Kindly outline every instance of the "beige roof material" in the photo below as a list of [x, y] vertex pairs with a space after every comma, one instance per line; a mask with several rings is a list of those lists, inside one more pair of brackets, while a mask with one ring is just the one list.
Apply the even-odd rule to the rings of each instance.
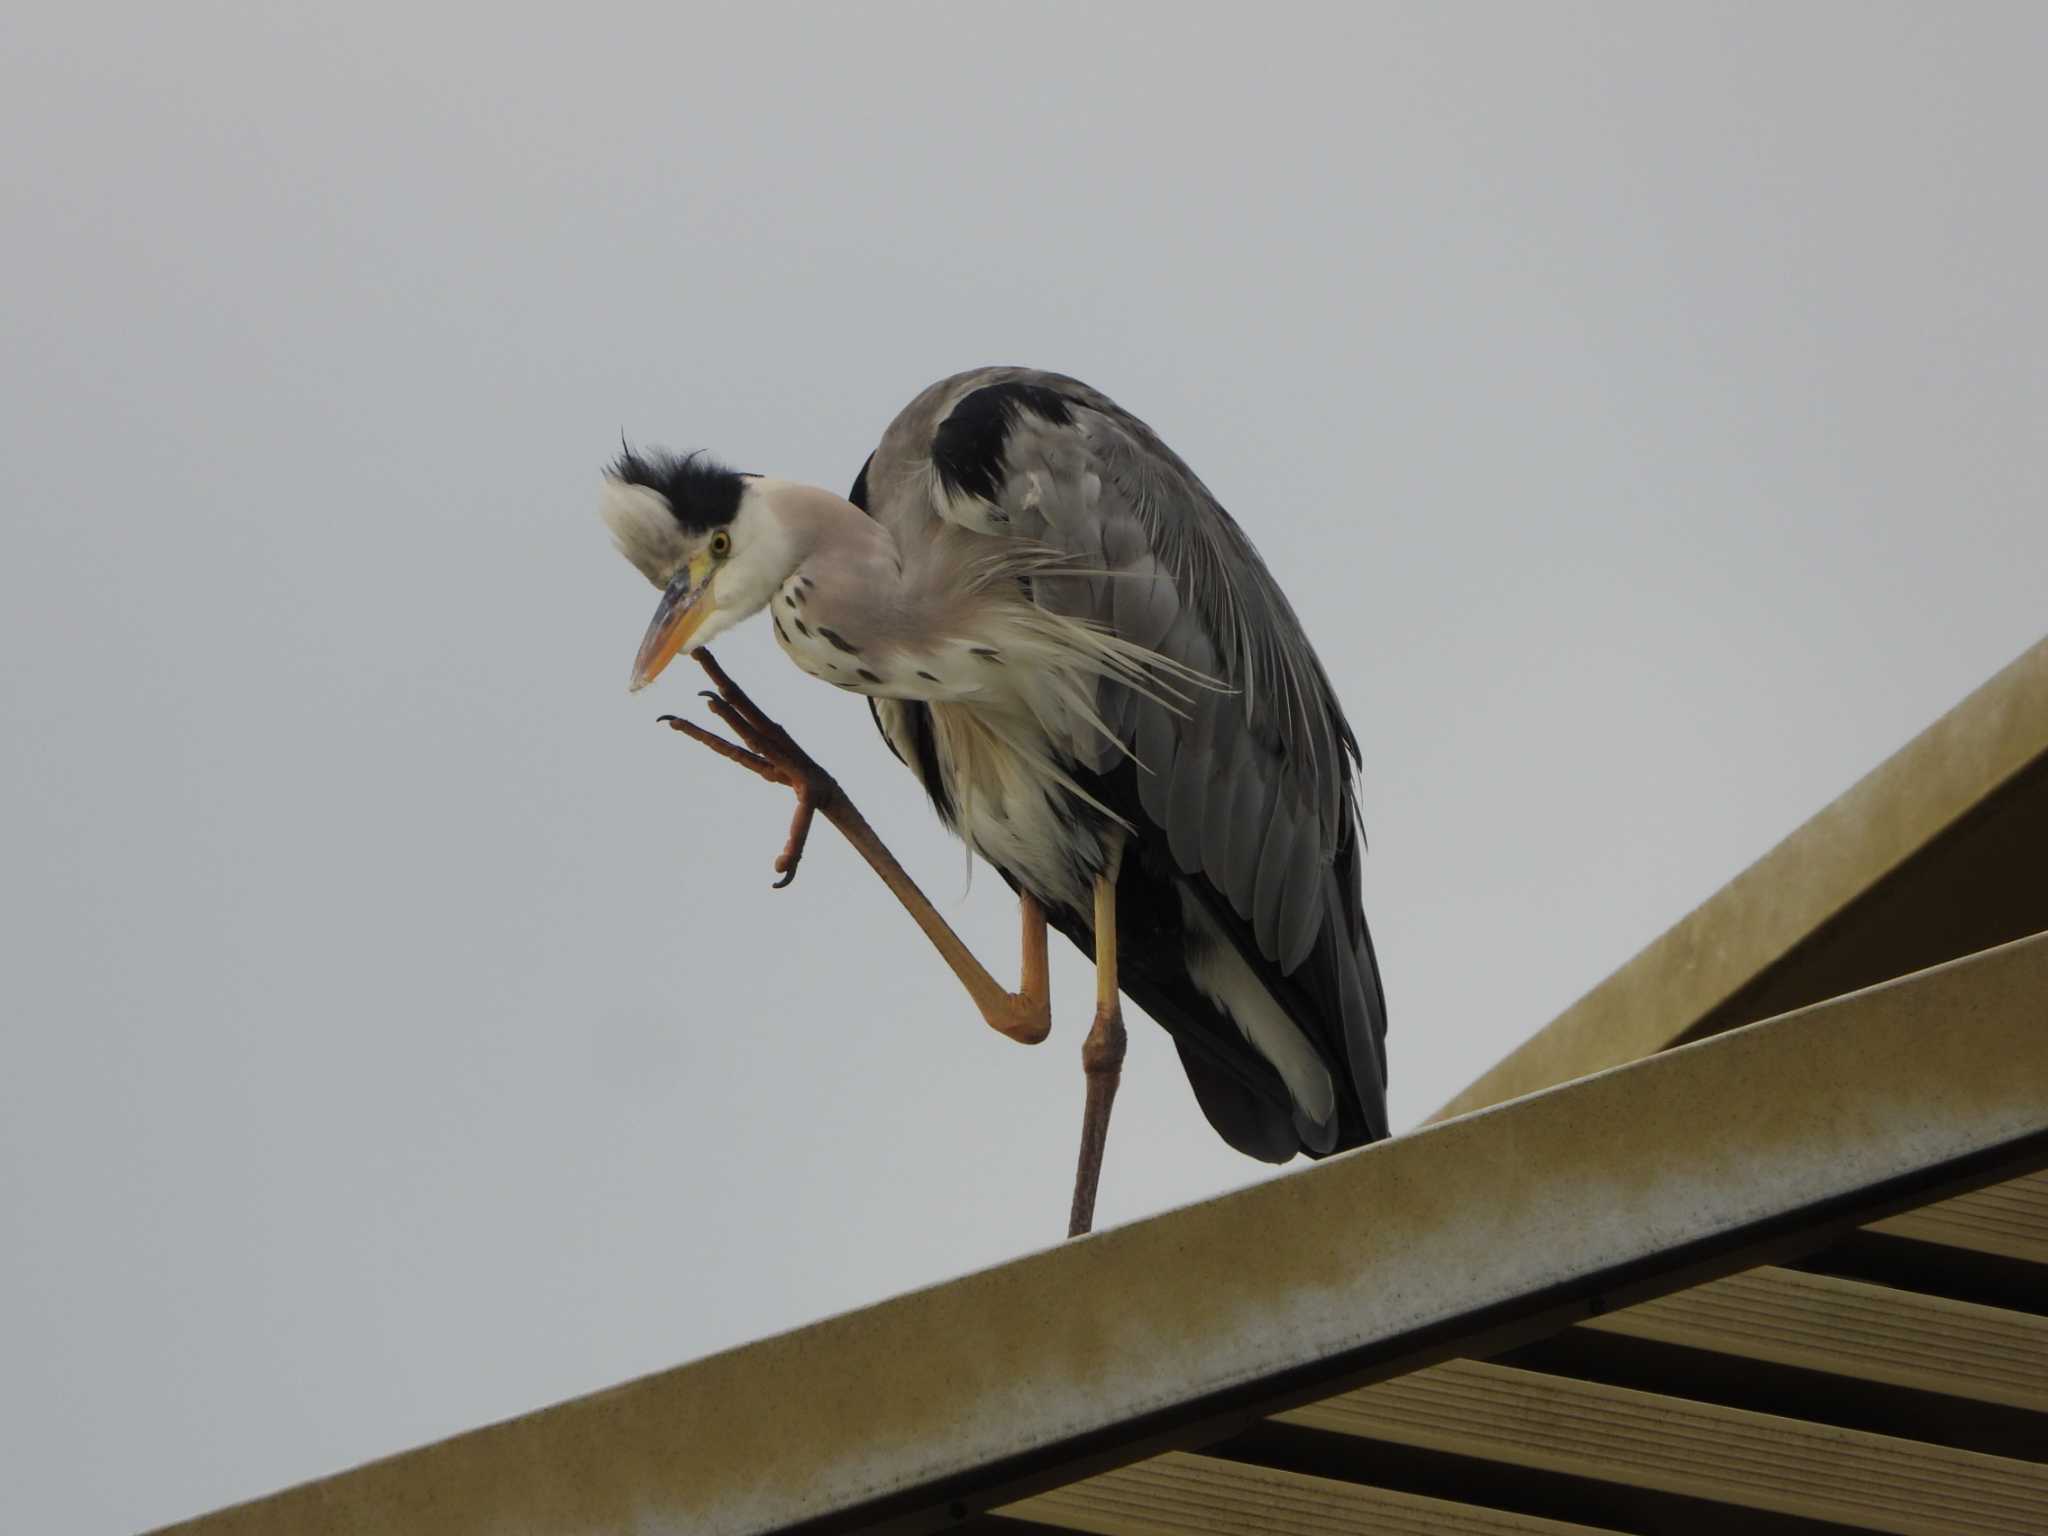
[[1457, 1353], [1480, 1353], [1823, 1241], [1830, 1233], [1992, 1178], [2048, 1165], [2048, 934], [1337, 1158], [1312, 1170], [1113, 1231], [228, 1511], [186, 1527], [197, 1536], [257, 1531], [418, 1533], [757, 1532], [818, 1519], [930, 1529], [952, 1507], [985, 1508]]

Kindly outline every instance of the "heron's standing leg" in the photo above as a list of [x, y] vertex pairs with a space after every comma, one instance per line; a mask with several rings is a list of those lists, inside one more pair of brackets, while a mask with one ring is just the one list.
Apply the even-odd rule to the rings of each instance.
[[[1045, 1039], [1050, 1029], [1046, 920], [1042, 907], [1028, 892], [1021, 897], [1022, 941], [1020, 989], [1014, 994], [1002, 988], [935, 909], [833, 778], [739, 688], [705, 649], [693, 653], [717, 688], [705, 694], [713, 712], [740, 737], [743, 747], [676, 716], [661, 716], [662, 721], [760, 776], [793, 788], [798, 801], [784, 848], [774, 863], [778, 888], [789, 885], [795, 876], [815, 814], [821, 814], [840, 830], [903, 905], [965, 987], [991, 1028], [1020, 1043], [1035, 1044]], [[1116, 1052], [1121, 1060], [1121, 1028]]]
[[1121, 1016], [1117, 950], [1116, 891], [1123, 842], [1119, 836], [1111, 845], [1106, 869], [1095, 880], [1093, 899], [1096, 982], [1096, 1009], [1093, 1023], [1081, 1050], [1086, 1089], [1083, 1122], [1068, 1234], [1070, 1238], [1090, 1232], [1110, 1116], [1125, 1055], [1126, 1035]]

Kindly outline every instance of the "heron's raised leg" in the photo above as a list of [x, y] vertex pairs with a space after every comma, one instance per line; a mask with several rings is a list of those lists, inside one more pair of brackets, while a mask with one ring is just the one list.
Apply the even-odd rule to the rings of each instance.
[[764, 778], [793, 788], [797, 803], [786, 844], [774, 864], [779, 889], [794, 880], [814, 816], [821, 814], [857, 849], [910, 914], [960, 980], [991, 1027], [1008, 1038], [1032, 1045], [1045, 1039], [1050, 1029], [1046, 920], [1042, 908], [1028, 892], [1021, 898], [1022, 942], [1020, 990], [1013, 994], [1002, 988], [948, 925], [833, 779], [735, 684], [706, 650], [693, 653], [716, 687], [705, 693], [713, 712], [740, 737], [741, 746], [676, 716], [661, 716], [663, 722]]
[[1127, 1038], [1121, 1016], [1116, 921], [1116, 888], [1121, 852], [1120, 842], [1113, 846], [1107, 868], [1095, 881], [1093, 900], [1096, 982], [1096, 1011], [1091, 1028], [1081, 1047], [1086, 1088], [1083, 1122], [1068, 1233], [1069, 1238], [1090, 1232], [1112, 1105], [1119, 1085]]

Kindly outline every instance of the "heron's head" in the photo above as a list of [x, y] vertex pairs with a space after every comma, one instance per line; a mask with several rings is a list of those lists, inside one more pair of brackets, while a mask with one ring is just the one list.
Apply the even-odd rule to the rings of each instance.
[[765, 605], [803, 557], [798, 538], [778, 509], [773, 491], [782, 483], [732, 471], [700, 453], [680, 457], [627, 450], [606, 470], [599, 510], [619, 549], [663, 594], [635, 661], [631, 687], [637, 690], [653, 680], [675, 656], [693, 651]]

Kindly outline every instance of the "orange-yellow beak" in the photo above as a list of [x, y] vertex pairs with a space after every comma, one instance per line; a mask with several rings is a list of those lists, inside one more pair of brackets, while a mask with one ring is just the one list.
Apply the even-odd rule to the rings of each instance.
[[637, 691], [653, 681], [676, 656], [686, 650], [693, 635], [717, 607], [708, 593], [710, 560], [700, 552], [664, 591], [635, 659], [630, 691]]

